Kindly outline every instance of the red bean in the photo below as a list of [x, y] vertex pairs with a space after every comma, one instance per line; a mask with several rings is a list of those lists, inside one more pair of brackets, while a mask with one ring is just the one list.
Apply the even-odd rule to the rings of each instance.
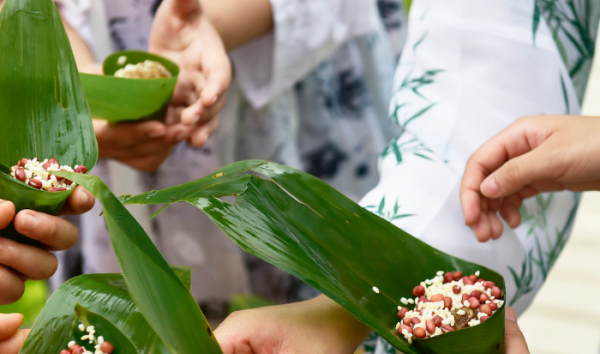
[[435, 294], [437, 295], [433, 295], [431, 299], [432, 302], [436, 302], [443, 301], [444, 296], [441, 294]]
[[114, 350], [114, 346], [109, 342], [106, 341], [101, 344], [100, 348], [104, 354], [111, 354]]
[[430, 300], [423, 296], [421, 297], [420, 297], [418, 302], [422, 302], [424, 303], [431, 302]]
[[33, 178], [29, 180], [28, 184], [32, 187], [37, 189], [41, 189], [42, 187], [42, 182], [36, 179], [33, 179]]
[[444, 283], [449, 283], [453, 281], [454, 280], [454, 276], [453, 273], [449, 272], [446, 272], [444, 276]]
[[469, 304], [472, 309], [476, 309], [480, 307], [480, 303], [479, 300], [473, 297], [472, 297], [468, 299], [469, 303]]
[[22, 168], [18, 168], [15, 172], [15, 178], [20, 181], [24, 183], [25, 183], [27, 178], [26, 175], [25, 170]]
[[65, 178], [64, 181], [65, 184], [69, 186], [72, 185], [73, 182], [70, 180]]
[[67, 350], [61, 350], [60, 354], [72, 354]]
[[78, 346], [73, 350], [72, 348], [75, 347], [74, 345], [71, 349], [71, 353], [74, 354], [83, 354], [85, 352], [85, 348]]
[[398, 317], [401, 319], [403, 319], [408, 311], [408, 308], [401, 308], [398, 313]]
[[57, 160], [53, 158], [51, 158], [47, 161], [51, 163], [51, 164], [55, 164], [60, 166]]
[[410, 326], [406, 325], [401, 325], [398, 330], [399, 335], [400, 334], [403, 334], [403, 330], [407, 330], [407, 333], [413, 333], [413, 329]]
[[403, 320], [403, 324], [406, 325], [408, 325], [412, 323], [412, 318], [405, 317]]
[[494, 302], [492, 302], [489, 304], [493, 312], [494, 311], [498, 310], [498, 304]]
[[421, 320], [417, 317], [413, 317], [411, 320], [411, 324], [415, 325], [421, 323]]
[[80, 165], [76, 168], [75, 168], [74, 172], [77, 173], [85, 174], [87, 171], [87, 170], [86, 166], [82, 165]]
[[414, 329], [414, 336], [420, 338], [424, 338], [426, 337], [426, 333], [424, 329], [420, 327], [418, 327]]
[[432, 334], [435, 332], [436, 327], [434, 322], [432, 321], [434, 320], [427, 320], [426, 323], [426, 328], [429, 333]]
[[432, 318], [434, 319], [432, 319], [436, 327], [441, 327], [442, 325], [442, 321], [443, 321], [441, 317], [437, 315]]
[[482, 323], [489, 318], [487, 317], [489, 316], [482, 316], [480, 319], [480, 323]]
[[495, 286], [496, 286], [494, 282], [490, 281], [487, 281], [483, 283], [485, 290], [493, 288]]
[[423, 314], [425, 310], [425, 308], [422, 308], [419, 312], [420, 315], [424, 315]]
[[458, 285], [454, 285], [452, 289], [454, 294], [459, 294], [461, 291], [462, 290], [460, 286]]
[[491, 295], [498, 299], [502, 296], [502, 292], [500, 288], [496, 286], [494, 286], [491, 291]]
[[451, 309], [453, 301], [451, 297], [444, 297], [444, 308], [449, 309]]
[[470, 275], [469, 278], [474, 284], [477, 280], [477, 276], [473, 275]]
[[18, 165], [21, 167], [24, 167], [27, 163], [29, 160], [25, 158], [23, 158], [19, 161]]
[[464, 285], [472, 285], [474, 284], [474, 280], [473, 282], [469, 277], [464, 277], [462, 278]]
[[480, 307], [480, 312], [482, 312], [490, 316], [492, 315], [492, 310], [489, 304], [482, 304]]
[[423, 296], [425, 293], [425, 289], [420, 284], [413, 289], [413, 295], [417, 297]]
[[482, 278], [480, 278], [475, 282], [479, 283], [483, 283], [486, 281]]
[[51, 163], [49, 161], [45, 163], [42, 166], [42, 168], [46, 170], [50, 168], [51, 167]]
[[478, 299], [480, 298], [481, 294], [481, 292], [477, 290], [473, 290], [470, 294], [470, 297], [474, 297]]
[[454, 279], [455, 281], [459, 281], [462, 278], [463, 274], [461, 271], [457, 271], [453, 273]]
[[455, 330], [454, 329], [454, 328], [449, 325], [443, 325], [441, 328], [444, 333], [450, 332]]
[[469, 300], [470, 296], [467, 294], [463, 294], [462, 297], [462, 301], [460, 302], [464, 303], [464, 302]]
[[485, 302], [489, 300], [489, 299], [488, 295], [484, 294], [481, 294], [480, 298], [479, 299], [482, 304], [486, 303]]

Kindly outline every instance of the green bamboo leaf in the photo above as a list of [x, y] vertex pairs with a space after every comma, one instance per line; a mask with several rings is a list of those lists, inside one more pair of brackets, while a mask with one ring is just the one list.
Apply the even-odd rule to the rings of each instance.
[[[84, 165], [90, 170], [95, 165], [98, 155], [98, 149], [90, 115], [68, 39], [55, 5], [51, 0], [6, 0], [0, 14], [0, 87], [0, 126], [0, 163], [4, 166], [0, 173], [0, 199], [11, 200], [15, 205], [17, 210], [32, 209], [51, 214], [58, 214], [71, 192], [47, 192], [37, 190], [9, 176], [6, 167], [15, 165], [21, 158], [56, 158], [61, 164], [74, 165]], [[2, 236], [26, 243], [34, 243], [16, 232], [12, 226], [2, 232]]]
[[[233, 203], [220, 199], [221, 195], [210, 196], [210, 185], [221, 172], [186, 184], [122, 199], [126, 204], [161, 204], [185, 201], [203, 210], [222, 230], [245, 250], [306, 282], [342, 305], [358, 319], [374, 330], [398, 349], [407, 354], [444, 353], [504, 353], [504, 307], [480, 325], [425, 340], [419, 340], [410, 345], [396, 333], [398, 298], [412, 296], [413, 287], [441, 270], [460, 270], [469, 275], [480, 269], [481, 276], [504, 287], [504, 281], [501, 275], [489, 269], [448, 255], [427, 245], [376, 215], [362, 208], [324, 182], [306, 173], [273, 163], [251, 161], [230, 165], [225, 169], [239, 172], [228, 180], [222, 179], [222, 183], [246, 181], [245, 185], [230, 193], [238, 199]], [[373, 286], [379, 287], [380, 294], [373, 292]]]
[[[96, 337], [101, 336], [115, 347], [112, 354], [131, 354], [139, 352], [133, 344], [120, 330], [104, 317], [89, 310], [79, 304], [77, 304], [75, 308], [76, 317], [81, 321], [86, 328], [89, 326], [94, 326], [96, 333]], [[79, 345], [90, 351], [94, 351], [95, 341], [91, 344], [87, 341], [81, 339], [87, 332], [81, 332], [78, 327], [74, 324], [72, 331], [72, 339]], [[64, 348], [67, 349], [65, 344]]]
[[[22, 349], [20, 354], [39, 354], [41, 349], [46, 353], [57, 353], [66, 348], [67, 343], [72, 339], [73, 325], [77, 319], [74, 309], [77, 303], [100, 315], [108, 321], [137, 348], [136, 354], [142, 354], [149, 353], [155, 334], [131, 299], [123, 277], [117, 274], [93, 274], [74, 278], [61, 285], [54, 293], [37, 319]], [[112, 337], [105, 335], [107, 339]]]
[[[90, 107], [93, 118], [103, 119], [114, 123], [144, 119], [164, 119], [176, 85], [180, 69], [175, 63], [163, 57], [145, 52], [137, 51], [122, 51], [113, 54], [106, 58], [103, 65], [104, 75], [80, 74], [83, 85]], [[147, 79], [134, 79], [114, 77], [116, 71], [128, 64], [136, 64], [147, 60], [161, 62], [173, 76], [169, 78]], [[123, 56], [127, 58], [127, 63], [119, 64], [119, 58]]]
[[534, 45], [536, 40], [536, 35], [538, 30], [541, 18], [541, 15], [539, 7], [534, 2], [534, 8], [533, 27], [533, 39]]
[[65, 172], [55, 174], [69, 179], [81, 185], [93, 194], [103, 204], [103, 213], [115, 252], [129, 291], [133, 300], [154, 331], [170, 351], [177, 353], [196, 353], [201, 347], [204, 354], [222, 353], [210, 327], [192, 295], [166, 262], [143, 229], [100, 179], [99, 177]]

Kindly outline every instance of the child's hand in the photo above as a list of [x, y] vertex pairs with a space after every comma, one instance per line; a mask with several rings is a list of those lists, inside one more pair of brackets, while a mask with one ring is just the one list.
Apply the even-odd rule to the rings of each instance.
[[[0, 304], [8, 304], [17, 301], [23, 294], [26, 280], [45, 280], [54, 274], [58, 265], [57, 258], [50, 252], [71, 248], [78, 239], [78, 231], [72, 223], [62, 218], [30, 210], [22, 210], [15, 216], [15, 208], [13, 202], [0, 200]], [[80, 214], [88, 211], [93, 207], [95, 199], [91, 194], [81, 187], [77, 187], [70, 196], [63, 210], [63, 215], [74, 214]], [[21, 234], [44, 244], [44, 249], [19, 243], [2, 237], [2, 230], [10, 224], [14, 217], [14, 228]]]
[[483, 242], [501, 237], [503, 227], [498, 214], [514, 229], [521, 223], [520, 208], [524, 200], [543, 192], [567, 190], [575, 191], [600, 190], [600, 118], [594, 117], [564, 116], [534, 116], [521, 118], [479, 148], [468, 161], [461, 185], [460, 197], [466, 224], [472, 227], [477, 238]]
[[25, 341], [30, 330], [18, 330], [22, 323], [23, 317], [21, 314], [0, 314], [0, 353], [5, 354], [18, 354]]
[[199, 0], [164, 0], [158, 10], [155, 17], [150, 40], [150, 51], [169, 58], [180, 65], [181, 71], [170, 109], [170, 114], [176, 116], [176, 120], [194, 129], [187, 141], [193, 146], [198, 147], [204, 145], [209, 136], [214, 132], [218, 124], [218, 113], [225, 105], [225, 93], [231, 81], [231, 65], [221, 38], [210, 22], [203, 13]]
[[215, 331], [215, 335], [223, 350], [224, 354], [244, 353], [249, 354], [309, 354], [319, 353], [338, 354], [352, 354], [368, 335], [371, 331], [358, 321], [342, 307], [325, 296], [321, 296], [312, 300], [299, 303], [261, 308], [236, 312], [229, 316]]
[[169, 155], [174, 146], [182, 141], [191, 137], [192, 128], [180, 124], [169, 125], [156, 121], [150, 121], [126, 123], [112, 124], [103, 120], [93, 120], [95, 132], [99, 148], [99, 157], [113, 159], [141, 171], [150, 172], [156, 171]]

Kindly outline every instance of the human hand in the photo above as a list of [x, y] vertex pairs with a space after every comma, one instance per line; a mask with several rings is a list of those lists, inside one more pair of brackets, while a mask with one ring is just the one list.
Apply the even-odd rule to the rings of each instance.
[[[17, 301], [23, 294], [26, 280], [45, 280], [52, 276], [57, 269], [58, 263], [56, 258], [50, 251], [64, 250], [73, 246], [78, 239], [78, 230], [72, 223], [62, 218], [30, 210], [22, 210], [15, 216], [15, 207], [12, 202], [0, 200], [0, 230], [5, 228], [14, 220], [15, 230], [27, 237], [40, 242], [44, 245], [44, 249], [34, 246], [26, 245], [4, 238], [0, 236], [0, 304], [7, 304]], [[76, 187], [62, 211], [62, 215], [81, 214], [88, 211], [93, 207], [95, 200], [91, 194], [81, 187]], [[0, 353], [5, 353], [1, 349]]]
[[215, 335], [225, 354], [312, 354], [317, 353], [340, 354], [352, 354], [371, 332], [341, 306], [324, 296], [320, 296], [312, 300], [298, 303], [234, 312], [215, 330]]
[[600, 118], [575, 116], [533, 116], [521, 118], [479, 148], [468, 161], [461, 184], [460, 197], [466, 224], [472, 228], [477, 238], [482, 242], [499, 238], [504, 230], [498, 214], [504, 219], [511, 228], [515, 228], [521, 224], [520, 208], [524, 200], [543, 192], [567, 190], [575, 191], [600, 190]]
[[18, 354], [26, 339], [30, 331], [29, 329], [25, 330], [19, 330], [23, 320], [23, 316], [20, 314], [0, 314], [0, 353], [5, 354]]
[[199, 0], [165, 0], [158, 9], [155, 17], [150, 40], [150, 51], [166, 57], [179, 64], [181, 69], [177, 86], [169, 109], [170, 121], [174, 120], [194, 129], [188, 140], [191, 145], [197, 147], [204, 145], [209, 136], [216, 130], [218, 123], [218, 114], [225, 104], [225, 93], [231, 81], [231, 65], [224, 46], [219, 35], [204, 14]]
[[112, 124], [103, 120], [93, 120], [94, 128], [99, 148], [99, 156], [116, 160], [144, 172], [151, 172], [157, 170], [170, 153], [174, 146], [190, 136], [192, 129], [181, 124], [169, 125], [156, 121], [150, 121], [126, 123]]
[[512, 308], [506, 305], [505, 312], [505, 316], [506, 320], [505, 325], [505, 354], [529, 354], [528, 347], [525, 338], [518, 325], [516, 315]]

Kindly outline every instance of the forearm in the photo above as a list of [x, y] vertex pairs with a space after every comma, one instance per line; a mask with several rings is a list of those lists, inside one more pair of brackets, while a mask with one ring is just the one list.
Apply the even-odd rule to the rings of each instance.
[[315, 299], [304, 302], [307, 306], [300, 309], [303, 311], [307, 310], [312, 310], [320, 316], [320, 323], [325, 325], [323, 332], [330, 335], [338, 340], [340, 345], [347, 346], [348, 350], [355, 350], [368, 336], [373, 331], [357, 320], [353, 315], [340, 305], [323, 294]]
[[71, 26], [63, 18], [63, 23], [66, 31], [69, 38], [72, 49], [79, 71], [86, 71], [85, 69], [90, 66], [95, 64], [96, 62], [90, 49], [87, 44]]
[[244, 45], [270, 32], [274, 29], [273, 15], [270, 0], [200, 0], [203, 6], [203, 10], [217, 30], [221, 37], [228, 51]]

